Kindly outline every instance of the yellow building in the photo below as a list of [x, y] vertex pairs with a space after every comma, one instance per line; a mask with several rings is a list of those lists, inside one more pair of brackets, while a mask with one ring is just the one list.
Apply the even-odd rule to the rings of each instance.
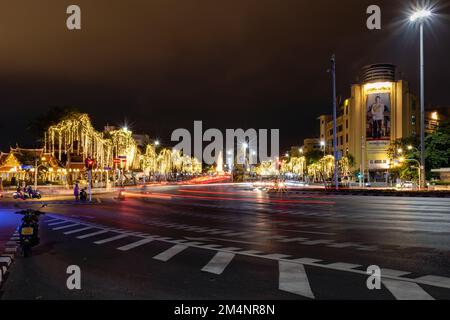
[[[387, 181], [387, 174], [391, 164], [387, 152], [391, 141], [415, 135], [419, 132], [419, 122], [420, 116], [417, 99], [411, 92], [407, 80], [396, 80], [396, 73], [395, 66], [390, 64], [375, 64], [363, 68], [362, 82], [351, 86], [351, 96], [339, 106], [337, 121], [337, 146], [340, 157], [351, 154], [355, 161], [354, 170], [362, 172], [372, 180]], [[332, 117], [328, 115], [323, 115], [318, 118], [320, 122], [320, 139], [325, 142], [326, 152], [332, 155], [333, 149], [333, 124]]]

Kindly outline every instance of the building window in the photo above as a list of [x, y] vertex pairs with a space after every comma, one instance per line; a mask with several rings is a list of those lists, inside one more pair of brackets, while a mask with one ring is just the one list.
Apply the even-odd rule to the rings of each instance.
[[343, 145], [343, 136], [340, 136], [340, 145]]
[[348, 130], [348, 120], [346, 120], [346, 127]]
[[348, 143], [348, 134], [346, 134], [346, 143]]

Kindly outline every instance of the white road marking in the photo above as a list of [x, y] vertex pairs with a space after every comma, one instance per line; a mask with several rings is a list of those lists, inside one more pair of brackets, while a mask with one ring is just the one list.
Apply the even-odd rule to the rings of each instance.
[[275, 254], [269, 254], [262, 256], [262, 258], [279, 259], [286, 259], [284, 258], [290, 257], [290, 255], [274, 253]]
[[93, 243], [98, 244], [102, 244], [114, 241], [119, 239], [124, 238], [130, 236], [127, 234], [119, 234], [119, 235], [108, 238], [101, 240], [96, 241]]
[[5, 245], [7, 246], [16, 245], [17, 245], [17, 242], [15, 241], [7, 241]]
[[4, 252], [9, 253], [15, 253], [17, 251], [17, 247], [8, 247], [4, 249]]
[[6, 263], [8, 267], [11, 263], [12, 259], [9, 257], [0, 256], [0, 263]]
[[83, 231], [88, 230], [94, 228], [92, 227], [85, 227], [81, 228], [65, 232], [63, 233], [66, 235], [67, 235]]
[[188, 248], [188, 246], [177, 244], [179, 245], [175, 245], [168, 249], [164, 251], [153, 257], [154, 259], [166, 262], [167, 261], [177, 254]]
[[281, 240], [278, 242], [295, 242], [308, 240], [308, 238], [301, 237], [298, 237], [294, 238], [290, 238]]
[[385, 268], [381, 268], [381, 276], [389, 276], [398, 277], [406, 275], [411, 273], [410, 272], [398, 270]]
[[389, 279], [385, 279], [381, 281], [397, 300], [433, 300], [435, 299], [425, 291], [416, 283], [405, 281], [393, 280]]
[[220, 250], [227, 251], [234, 251], [241, 250], [241, 248], [235, 247], [225, 247], [227, 248], [223, 248]]
[[220, 275], [232, 260], [234, 258], [235, 254], [226, 252], [219, 252], [200, 270], [212, 273]]
[[311, 289], [307, 275], [304, 267], [302, 264], [279, 261], [279, 290], [284, 291], [314, 299], [314, 295]]
[[59, 227], [54, 228], [51, 230], [59, 230], [73, 227], [78, 226], [81, 224], [75, 223], [73, 224], [67, 225]]
[[338, 263], [333, 263], [325, 265], [328, 267], [339, 269], [353, 269], [359, 267], [361, 267], [361, 265], [355, 264], [346, 263], [340, 262], [336, 262]]
[[153, 241], [153, 238], [147, 238], [140, 240], [117, 248], [117, 249], [122, 251], [126, 251]]
[[301, 258], [293, 260], [291, 261], [303, 264], [309, 264], [316, 263], [321, 261], [323, 260], [311, 258], [304, 257], [306, 258]]
[[83, 235], [77, 237], [78, 239], [82, 239], [90, 237], [101, 234], [109, 232], [109, 230], [101, 230], [99, 231], [98, 231], [91, 233]]
[[426, 282], [430, 284], [431, 285], [448, 288], [450, 288], [450, 278], [439, 276], [430, 275], [426, 275], [415, 279], [416, 280]]
[[251, 255], [259, 254], [263, 253], [261, 251], [253, 250], [247, 250], [245, 251], [241, 251], [240, 254], [244, 254]]
[[72, 222], [68, 220], [64, 220], [62, 221], [50, 223], [47, 225], [52, 226], [57, 225], [65, 223]]

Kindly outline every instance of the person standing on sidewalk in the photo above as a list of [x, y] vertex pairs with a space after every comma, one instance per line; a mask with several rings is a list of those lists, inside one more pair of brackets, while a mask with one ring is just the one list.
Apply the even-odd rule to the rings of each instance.
[[74, 187], [74, 191], [75, 201], [78, 201], [79, 199], [79, 189], [78, 182], [76, 182]]

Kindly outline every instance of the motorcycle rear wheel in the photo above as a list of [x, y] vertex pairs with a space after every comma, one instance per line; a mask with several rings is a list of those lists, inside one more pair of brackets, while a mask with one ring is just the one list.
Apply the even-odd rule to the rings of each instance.
[[25, 246], [22, 246], [22, 253], [25, 258], [30, 257], [32, 252], [31, 246], [27, 246], [29, 245]]

